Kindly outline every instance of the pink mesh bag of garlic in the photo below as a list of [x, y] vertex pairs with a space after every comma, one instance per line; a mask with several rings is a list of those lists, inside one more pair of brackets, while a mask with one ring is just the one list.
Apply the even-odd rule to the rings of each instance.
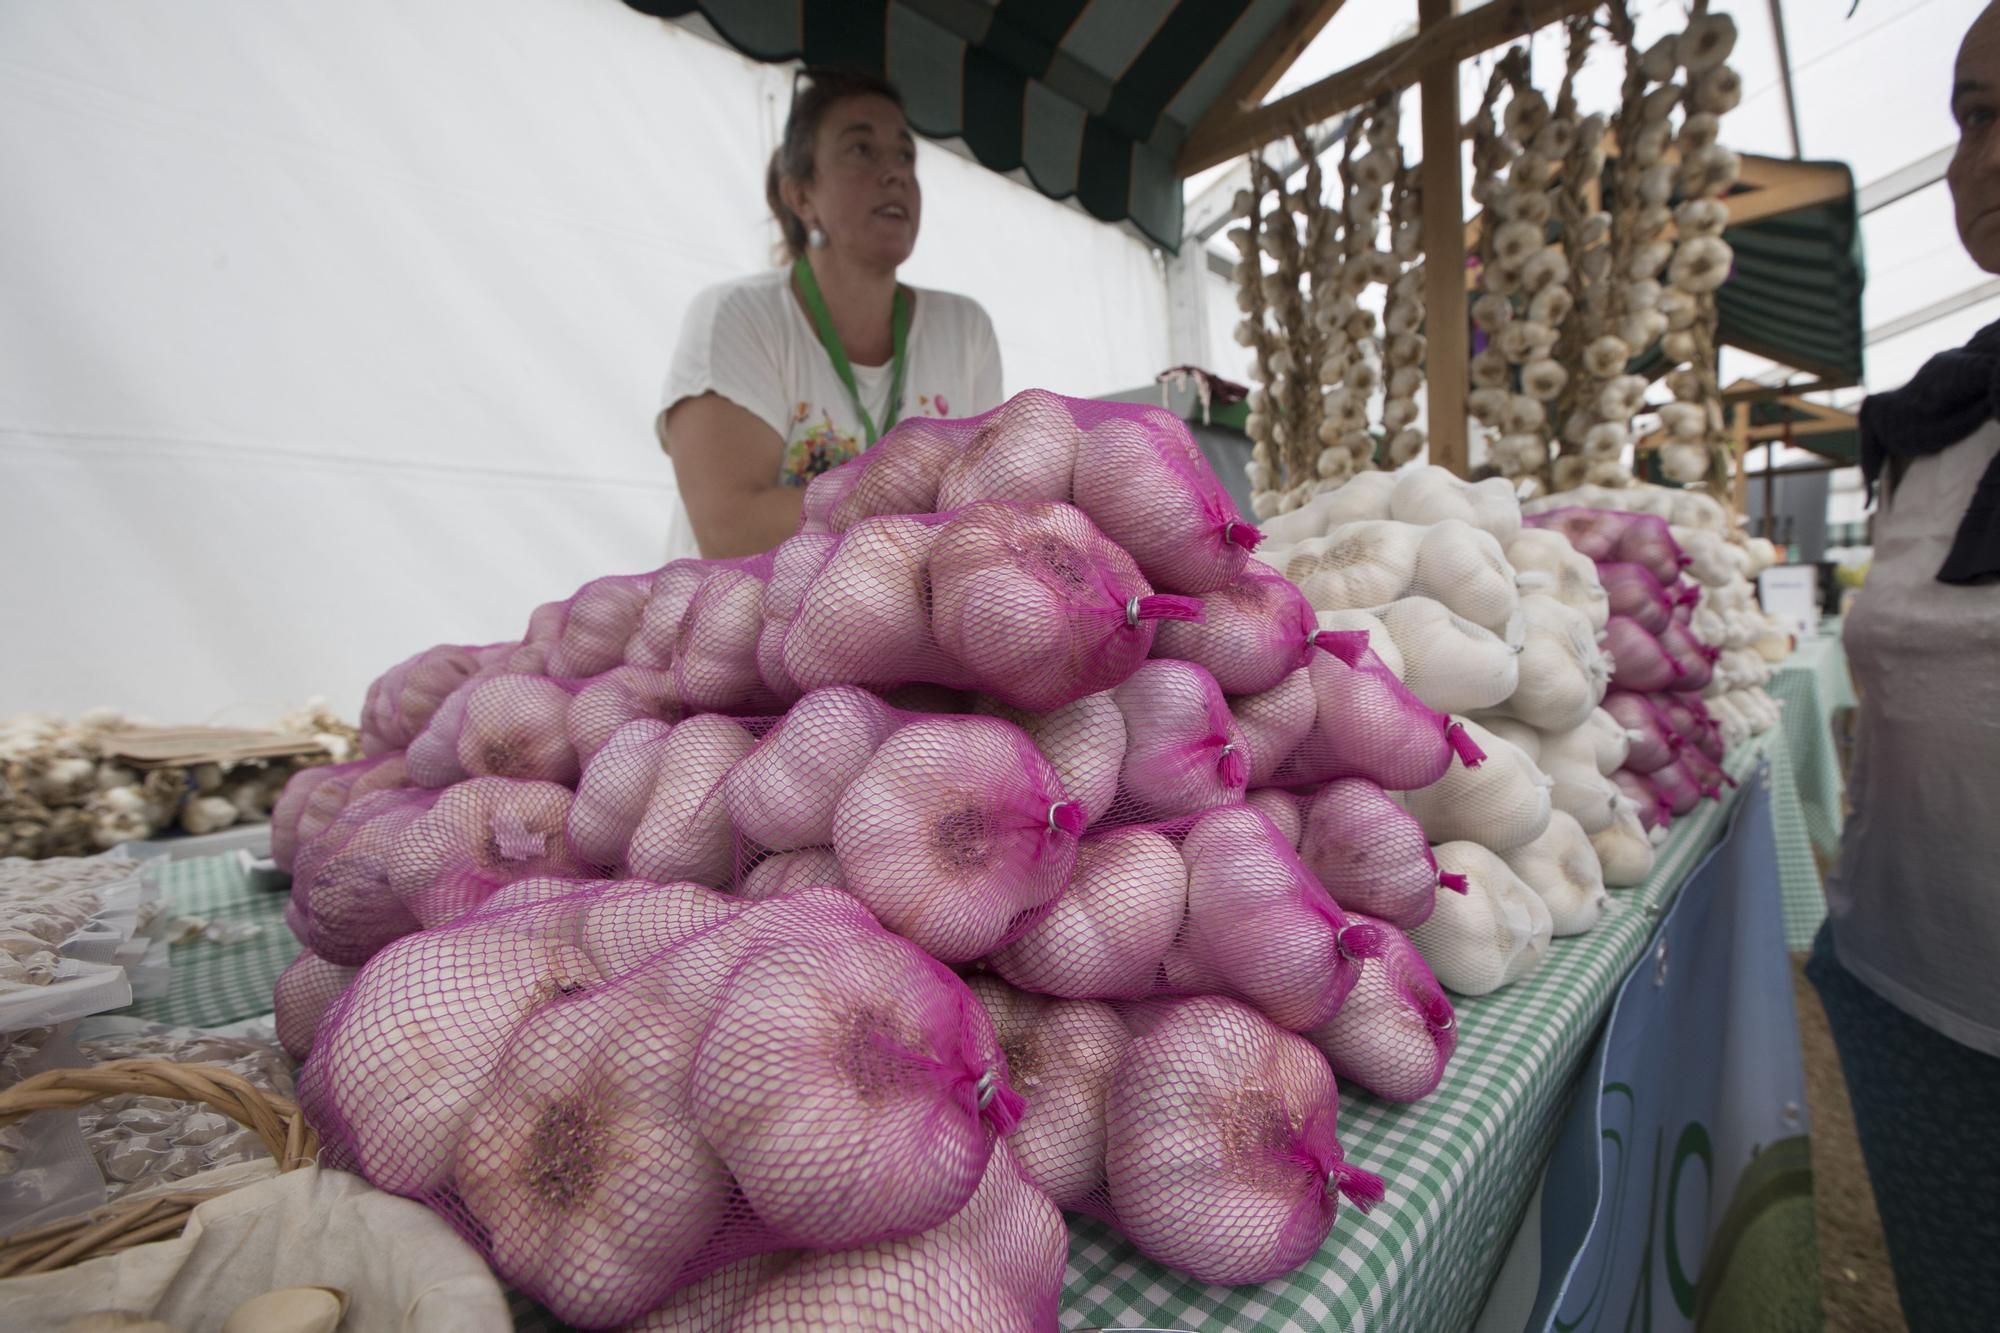
[[1344, 910], [1411, 930], [1431, 916], [1439, 889], [1464, 893], [1464, 877], [1440, 869], [1419, 821], [1373, 782], [1358, 777], [1329, 782], [1302, 797], [1297, 848], [1301, 862]]
[[1698, 748], [1709, 760], [1719, 763], [1724, 757], [1725, 749], [1720, 727], [1699, 695], [1683, 692], [1655, 694], [1648, 700], [1658, 712], [1664, 723], [1685, 742]]
[[392, 941], [421, 927], [390, 888], [391, 861], [398, 836], [437, 801], [441, 793], [433, 790], [397, 789], [374, 792], [348, 804], [336, 819], [296, 852], [286, 919], [296, 938], [327, 961], [348, 966], [359, 966]]
[[1305, 1035], [1325, 1055], [1336, 1077], [1392, 1101], [1411, 1102], [1429, 1095], [1438, 1085], [1457, 1042], [1456, 1015], [1440, 983], [1409, 938], [1387, 921], [1373, 921], [1385, 938], [1380, 952], [1362, 962], [1359, 976], [1344, 1005], [1329, 1021]]
[[1670, 621], [1658, 638], [1661, 648], [1672, 661], [1679, 673], [1669, 688], [1679, 692], [1698, 692], [1705, 688], [1712, 678], [1714, 664], [1721, 650], [1699, 642], [1686, 622], [1676, 619]]
[[405, 748], [421, 732], [442, 701], [469, 678], [501, 667], [519, 645], [518, 641], [476, 647], [444, 644], [429, 648], [393, 666], [368, 686], [359, 720], [361, 747], [365, 757]]
[[1132, 1037], [1105, 1093], [1105, 1181], [1076, 1210], [1106, 1220], [1150, 1258], [1204, 1282], [1229, 1285], [1266, 1281], [1291, 1271], [1319, 1251], [1331, 1232], [1342, 1198], [1365, 1211], [1385, 1196], [1382, 1179], [1347, 1162], [1337, 1135], [1338, 1100], [1334, 1077], [1313, 1045], [1240, 1002], [1213, 995], [1123, 1003], [1117, 1006]]
[[994, 499], [1022, 504], [1069, 502], [1088, 515], [1109, 539], [1128, 551], [1149, 580], [1162, 589], [1195, 595], [1222, 587], [1236, 578], [1260, 536], [1240, 513], [1180, 419], [1156, 407], [1065, 398], [1029, 389], [988, 414], [960, 420], [908, 419], [894, 428], [872, 450], [814, 480], [805, 498], [802, 533], [844, 532], [867, 518], [930, 513]]
[[329, 1162], [433, 1206], [484, 1252], [500, 1277], [576, 1326], [611, 1327], [636, 1319], [712, 1272], [766, 1250], [848, 1250], [935, 1229], [966, 1207], [985, 1175], [997, 1139], [1012, 1130], [1021, 1110], [989, 1018], [957, 978], [835, 889], [805, 888], [767, 902], [743, 904], [695, 885], [600, 886], [408, 937], [373, 959], [323, 1018], [298, 1089]]
[[1615, 688], [1607, 694], [1602, 706], [1626, 731], [1630, 743], [1623, 767], [1635, 773], [1649, 773], [1673, 761], [1685, 743], [1666, 720], [1648, 696]]
[[1619, 561], [1602, 563], [1597, 566], [1599, 580], [1606, 592], [1610, 613], [1630, 618], [1651, 633], [1659, 635], [1672, 619], [1677, 597], [1649, 569], [1637, 563]]
[[1010, 1138], [996, 1145], [978, 1188], [963, 1208], [937, 1227], [908, 1237], [840, 1250], [765, 1253], [729, 1264], [676, 1291], [666, 1302], [629, 1327], [629, 1333], [783, 1333], [802, 1328], [838, 1333], [876, 1333], [884, 1329], [978, 1329], [985, 1333], [1043, 1333], [1056, 1327], [1069, 1238], [1056, 1206], [1016, 1165]]
[[1576, 507], [1566, 507], [1523, 516], [1526, 527], [1555, 530], [1568, 538], [1576, 549], [1598, 563], [1627, 562], [1643, 565], [1661, 584], [1673, 584], [1679, 577], [1680, 571], [1692, 562], [1674, 539], [1666, 521], [1655, 515]]
[[436, 789], [476, 776], [496, 776], [547, 781], [573, 787], [581, 768], [569, 732], [569, 710], [583, 683], [516, 671], [503, 671], [469, 679], [442, 702], [421, 734], [411, 742], [404, 759], [413, 785]]
[[1613, 614], [1607, 623], [1604, 647], [1613, 659], [1612, 683], [1616, 688], [1643, 693], [1681, 688], [1688, 675], [1687, 669], [1670, 654], [1659, 638], [1628, 617]]
[[892, 709], [872, 692], [836, 685], [808, 693], [781, 719], [733, 719], [705, 713], [672, 725], [639, 721], [616, 733], [584, 773], [568, 821], [569, 844], [587, 864], [652, 880], [691, 880], [760, 900], [802, 884], [838, 884], [866, 904], [879, 920], [947, 962], [970, 962], [1027, 929], [1067, 885], [1087, 812], [1066, 793], [1054, 768], [1021, 728], [991, 716], [921, 714]]
[[1070, 998], [1137, 998], [1159, 994], [1218, 994], [1241, 998], [1282, 1027], [1303, 1032], [1335, 1014], [1379, 939], [1373, 928], [1355, 924], [1301, 863], [1285, 835], [1262, 810], [1237, 804], [1165, 824], [1114, 828], [1086, 835], [1067, 889], [1025, 932], [989, 955], [988, 964], [1000, 977], [1023, 989]]
[[825, 557], [803, 584], [788, 624], [767, 631], [762, 656], [781, 665], [783, 685], [802, 691], [838, 683], [887, 688], [914, 681], [982, 692], [1016, 708], [1043, 712], [1120, 683], [1151, 652], [1157, 621], [1201, 617], [1199, 598], [1158, 595], [1130, 556], [1071, 505], [982, 502], [943, 514], [877, 517], [859, 521], [831, 542], [812, 533], [787, 540], [773, 556], [791, 578], [795, 546]]
[[1645, 779], [1675, 817], [1686, 815], [1696, 807], [1706, 794], [1702, 785], [1688, 765], [1687, 758], [1699, 752], [1684, 749], [1676, 759], [1645, 775]]
[[321, 766], [301, 770], [290, 778], [274, 807], [271, 818], [271, 844], [273, 861], [283, 870], [292, 872], [297, 851], [335, 820], [348, 804], [373, 792], [409, 786], [407, 770], [401, 751], [392, 751], [342, 764]]
[[1668, 801], [1653, 784], [1649, 774], [1622, 767], [1610, 776], [1624, 798], [1632, 802], [1643, 828], [1648, 832], [1670, 827], [1675, 814]]
[[1253, 559], [1233, 581], [1203, 596], [1205, 616], [1200, 622], [1161, 622], [1152, 648], [1155, 657], [1177, 659], [1198, 664], [1209, 672], [1223, 691], [1232, 695], [1254, 695], [1277, 687], [1286, 677], [1309, 664], [1317, 648], [1340, 640], [1323, 640], [1316, 612], [1292, 582], [1273, 568]]
[[1460, 724], [1416, 698], [1369, 644], [1365, 630], [1324, 631], [1307, 665], [1267, 692], [1233, 699], [1230, 704], [1250, 748], [1253, 786], [1303, 786], [1343, 777], [1363, 777], [1388, 790], [1412, 790], [1432, 784], [1449, 768], [1454, 758], [1474, 766], [1484, 757]]
[[305, 1061], [312, 1050], [316, 1030], [322, 1017], [346, 991], [361, 969], [327, 962], [309, 948], [301, 951], [276, 979], [273, 996], [274, 1022], [280, 1046], [296, 1061]]

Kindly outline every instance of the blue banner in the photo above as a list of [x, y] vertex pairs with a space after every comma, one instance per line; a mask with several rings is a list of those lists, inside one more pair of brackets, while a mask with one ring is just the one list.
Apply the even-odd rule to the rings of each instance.
[[1740, 801], [1726, 837], [1696, 870], [1620, 992], [1551, 1157], [1538, 1220], [1542, 1276], [1528, 1328], [1558, 1333], [1657, 1333], [1682, 1329], [1776, 1331], [1821, 1328], [1802, 1059], [1782, 919], [1766, 767], [1760, 767]]

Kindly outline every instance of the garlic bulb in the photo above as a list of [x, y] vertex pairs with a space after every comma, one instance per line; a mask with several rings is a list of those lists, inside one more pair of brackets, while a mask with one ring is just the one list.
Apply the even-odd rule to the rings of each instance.
[[723, 569], [708, 578], [684, 618], [674, 670], [675, 687], [691, 711], [728, 711], [744, 709], [762, 697], [763, 691], [756, 665], [756, 653], [763, 624], [764, 581], [749, 570]]
[[908, 938], [943, 962], [965, 962], [985, 955], [1026, 924], [1025, 915], [1056, 897], [1070, 877], [1084, 813], [1065, 796], [1050, 765], [1020, 730], [991, 717], [937, 716], [910, 722], [885, 741], [836, 804], [831, 838], [849, 889], [888, 928]]
[[481, 904], [495, 888], [519, 878], [579, 873], [585, 868], [573, 859], [563, 837], [572, 794], [558, 784], [478, 777], [445, 789], [428, 809], [400, 829], [390, 847], [386, 863], [390, 890], [424, 928], [440, 927]]
[[1264, 815], [1278, 832], [1280, 840], [1295, 850], [1303, 827], [1300, 800], [1288, 792], [1274, 787], [1248, 792], [1244, 799], [1244, 804]]
[[681, 715], [680, 697], [670, 672], [624, 665], [595, 678], [570, 700], [565, 717], [567, 738], [579, 764], [587, 768], [592, 759], [621, 727], [641, 718], [673, 722]]
[[1184, 460], [1195, 450], [1185, 424], [1163, 411], [1147, 416], [1145, 426], [1129, 419], [1109, 419], [1092, 430], [1078, 452], [1074, 480], [1075, 501], [1110, 541], [1129, 554], [1152, 583], [1181, 593], [1202, 594], [1226, 584], [1239, 574], [1250, 549], [1256, 544], [1257, 531], [1241, 521], [1218, 482], [1204, 469], [1192, 470]]
[[603, 978], [580, 949], [501, 920], [452, 930], [420, 932], [397, 941], [377, 955], [356, 978], [335, 1024], [318, 1034], [314, 1055], [301, 1082], [302, 1100], [327, 1097], [344, 1124], [359, 1171], [380, 1189], [415, 1196], [444, 1185], [463, 1129], [484, 1096], [519, 1023], [555, 994], [596, 984]]
[[1020, 1121], [1007, 1141], [1023, 1175], [1061, 1208], [1074, 1209], [1083, 1203], [1104, 1178], [1105, 1099], [1131, 1038], [1124, 1024], [1110, 1006], [1089, 999], [1053, 999], [1017, 990], [994, 976], [980, 975], [968, 979], [967, 986], [991, 1018], [997, 1039], [1006, 1055], [1009, 1081], [1027, 1102]]
[[1610, 676], [1595, 639], [1595, 632], [1588, 615], [1549, 596], [1536, 594], [1522, 598], [1522, 611], [1527, 630], [1518, 663], [1519, 686], [1504, 702], [1505, 712], [1535, 727], [1550, 732], [1567, 732], [1583, 724], [1604, 696]]
[[655, 787], [662, 744], [673, 728], [668, 722], [642, 718], [620, 728], [599, 750], [585, 769], [566, 818], [566, 840], [587, 865], [609, 870], [623, 864], [631, 838], [646, 810]]
[[1439, 885], [1438, 869], [1419, 823], [1372, 781], [1349, 778], [1326, 783], [1307, 803], [1298, 843], [1300, 859], [1345, 911], [1365, 913], [1408, 930], [1431, 915]]
[[[1271, 689], [1252, 695], [1239, 696], [1229, 702], [1230, 710], [1248, 755], [1247, 783], [1254, 787], [1270, 781], [1284, 762], [1312, 732], [1317, 707], [1307, 667], [1292, 672]], [[1366, 614], [1352, 611], [1348, 613], [1321, 613], [1319, 619], [1324, 628], [1343, 628], [1323, 624], [1328, 616]]]
[[[857, 928], [834, 931], [801, 929], [752, 952], [729, 975], [694, 1057], [687, 1101], [695, 1126], [724, 1163], [756, 1217], [789, 1244], [830, 1249], [935, 1226], [965, 1205], [983, 1172], [994, 1137], [972, 1086], [1004, 1077], [1004, 1062], [989, 1020], [959, 983], [907, 941]], [[782, 908], [788, 898], [751, 911]]]
[[1651, 874], [1655, 857], [1654, 848], [1634, 807], [1628, 802], [1621, 802], [1617, 808], [1612, 827], [1591, 835], [1592, 847], [1599, 857], [1606, 885], [1622, 887], [1643, 884]]
[[1308, 873], [1268, 819], [1248, 806], [1236, 805], [1207, 812], [1187, 834], [1180, 851], [1188, 871], [1188, 916], [1167, 957], [1166, 977], [1179, 990], [1224, 992], [1242, 997], [1280, 1027], [1298, 1031], [1319, 1025], [1337, 1009], [1354, 977], [1354, 958], [1364, 951], [1360, 937], [1345, 938], [1346, 917]]
[[810, 692], [791, 708], [777, 728], [727, 774], [720, 788], [722, 802], [736, 833], [746, 841], [769, 850], [782, 851], [831, 843], [835, 803], [896, 725], [893, 715], [877, 696], [853, 687], [831, 687]]
[[[658, 670], [670, 668], [676, 659], [683, 620], [697, 593], [714, 571], [712, 566], [693, 560], [673, 561], [655, 574], [638, 620], [624, 650], [627, 665]], [[832, 545], [831, 537], [791, 538], [779, 548], [781, 552], [791, 549], [795, 560], [806, 548], [792, 545], [807, 541]]]
[[918, 417], [901, 420], [868, 453], [866, 465], [855, 470], [853, 482], [832, 506], [828, 521], [830, 531], [843, 533], [864, 520], [879, 515], [927, 514], [936, 511], [938, 490], [944, 471], [961, 450], [962, 429], [955, 424]]
[[1585, 933], [1594, 928], [1609, 903], [1600, 862], [1588, 836], [1575, 819], [1561, 811], [1554, 811], [1548, 829], [1539, 837], [1502, 855], [1508, 867], [1541, 898], [1550, 911], [1553, 936], [1563, 937]]
[[633, 993], [615, 989], [544, 1007], [514, 1031], [487, 1095], [469, 1121], [452, 1172], [458, 1196], [484, 1235], [493, 1266], [509, 1284], [535, 1292], [558, 1318], [590, 1327], [621, 1323], [660, 1303], [681, 1268], [720, 1222], [731, 1191], [728, 1172], [685, 1115], [683, 1093], [694, 1053], [693, 1034], [681, 1019]]
[[1519, 748], [1504, 741], [1476, 722], [1460, 721], [1468, 735], [1486, 755], [1486, 761], [1473, 769], [1454, 764], [1434, 784], [1406, 793], [1405, 804], [1434, 842], [1469, 840], [1500, 851], [1519, 846], [1541, 835], [1547, 827], [1551, 806], [1548, 780]]
[[1467, 889], [1462, 893], [1440, 891], [1433, 915], [1408, 935], [1441, 984], [1463, 996], [1485, 995], [1532, 972], [1546, 955], [1554, 926], [1548, 906], [1491, 850], [1470, 841], [1453, 841], [1433, 848], [1441, 869], [1462, 877]]
[[[908, 517], [886, 516], [857, 520], [808, 586], [782, 647], [782, 661], [786, 674], [803, 691], [836, 684], [891, 686], [905, 680], [913, 660], [921, 660], [932, 641], [927, 607], [926, 562], [939, 531]], [[867, 473], [882, 465], [871, 463]]]
[[1195, 663], [1157, 659], [1145, 663], [1111, 693], [1125, 719], [1127, 744], [1121, 776], [1119, 804], [1129, 818], [1165, 820], [1237, 801], [1247, 786], [1250, 758], [1242, 735], [1214, 678]]
[[830, 847], [811, 847], [765, 857], [744, 876], [735, 896], [750, 901], [767, 900], [806, 886], [845, 887], [845, 878], [838, 859]]
[[1144, 1254], [1199, 1281], [1228, 1285], [1265, 1280], [1294, 1268], [1321, 1247], [1333, 1223], [1336, 1189], [1363, 1206], [1380, 1198], [1380, 1181], [1345, 1164], [1333, 1135], [1337, 1103], [1332, 1076], [1319, 1053], [1301, 1037], [1274, 1028], [1253, 1011], [1224, 999], [1203, 997], [1174, 1003], [1134, 1040], [1107, 1096], [1107, 1199], [1119, 1226]]
[[[463, 714], [455, 744], [456, 772], [451, 780], [466, 776], [495, 776], [537, 779], [568, 785], [576, 783], [580, 767], [567, 735], [567, 716], [572, 694], [553, 681], [534, 676], [505, 673], [477, 682], [465, 697]], [[433, 723], [447, 719], [443, 708]]]
[[1508, 564], [1496, 537], [1459, 520], [1449, 519], [1430, 525], [1421, 538], [1408, 587], [1415, 594], [1437, 600], [1457, 614], [1490, 630], [1501, 631], [1519, 608], [1514, 569]]
[[1306, 1036], [1327, 1058], [1338, 1080], [1360, 1085], [1387, 1101], [1415, 1101], [1434, 1091], [1457, 1042], [1455, 1014], [1440, 984], [1413, 945], [1392, 924], [1380, 922], [1388, 942], [1379, 956], [1364, 961], [1355, 988], [1332, 1019]]
[[1205, 596], [1202, 622], [1163, 622], [1156, 631], [1153, 648], [1155, 657], [1183, 660], [1205, 668], [1221, 689], [1230, 694], [1258, 693], [1270, 688], [1306, 663], [1317, 628], [1313, 611], [1296, 587], [1270, 566], [1251, 559], [1235, 581]]
[[1047, 994], [1078, 998], [1143, 996], [1151, 990], [1161, 962], [1182, 923], [1187, 899], [1187, 872], [1179, 850], [1161, 834], [1128, 827], [1084, 839], [1080, 847], [1071, 881], [1048, 913], [1018, 938], [995, 952], [988, 961], [999, 974], [1017, 986]]
[[1518, 648], [1490, 631], [1453, 613], [1440, 602], [1421, 596], [1402, 599], [1376, 611], [1405, 665], [1401, 677], [1415, 695], [1432, 708], [1447, 712], [1469, 712], [1492, 707], [1513, 696], [1518, 684]]
[[1004, 500], [1019, 503], [1069, 502], [1072, 476], [1082, 437], [1066, 404], [1055, 394], [1031, 388], [1016, 394], [988, 416], [960, 453], [946, 465], [939, 480], [936, 509], [950, 511], [981, 500]]
[[359, 969], [330, 963], [305, 949], [280, 974], [275, 984], [273, 998], [275, 1029], [280, 1044], [295, 1061], [303, 1062], [312, 1050], [319, 1021], [350, 986]]
[[1415, 573], [1419, 544], [1425, 533], [1411, 525], [1379, 520], [1363, 520], [1338, 527], [1325, 536], [1296, 544], [1283, 570], [1317, 611], [1358, 608], [1380, 605], [1405, 594]]
[[634, 876], [662, 882], [685, 881], [719, 887], [729, 884], [733, 873], [734, 839], [727, 808], [718, 789], [731, 768], [749, 755], [756, 742], [736, 722], [718, 715], [702, 714], [675, 725], [659, 747], [656, 784], [635, 829], [623, 864]]
[[1031, 714], [982, 697], [976, 705], [977, 711], [1014, 723], [1025, 731], [1054, 769], [1064, 793], [1083, 808], [1090, 824], [1102, 819], [1111, 808], [1116, 795], [1127, 746], [1126, 723], [1110, 690], [1085, 696], [1053, 710]]
[[624, 662], [625, 648], [637, 629], [652, 581], [650, 577], [613, 576], [590, 581], [569, 600], [558, 640], [552, 645], [547, 660], [548, 675], [570, 678], [595, 676]]

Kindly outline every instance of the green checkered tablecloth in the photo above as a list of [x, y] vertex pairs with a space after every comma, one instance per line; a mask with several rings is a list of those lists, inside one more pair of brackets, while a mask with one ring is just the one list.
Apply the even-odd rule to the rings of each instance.
[[270, 1013], [275, 978], [299, 951], [299, 945], [284, 921], [287, 894], [253, 886], [237, 855], [230, 854], [169, 861], [160, 872], [161, 893], [179, 915], [260, 928], [253, 937], [224, 945], [199, 936], [172, 947], [169, 994], [164, 997], [140, 1002], [126, 1012], [148, 1020], [182, 1026], [213, 1027]]
[[[1590, 935], [1555, 941], [1544, 964], [1530, 977], [1488, 997], [1457, 1003], [1461, 1042], [1437, 1092], [1414, 1105], [1390, 1105], [1356, 1092], [1343, 1092], [1341, 1138], [1349, 1160], [1386, 1178], [1388, 1197], [1367, 1216], [1343, 1207], [1329, 1242], [1314, 1259], [1290, 1276], [1260, 1286], [1225, 1288], [1195, 1283], [1141, 1257], [1106, 1227], [1075, 1219], [1062, 1317], [1064, 1329], [1145, 1327], [1198, 1330], [1405, 1330], [1426, 1333], [1467, 1328], [1478, 1311], [1550, 1151], [1574, 1080], [1621, 980], [1641, 956], [1657, 922], [1727, 824], [1734, 797], [1678, 819], [1645, 885], [1614, 892], [1614, 907]], [[1742, 778], [1771, 745], [1768, 737], [1751, 740], [1726, 758], [1728, 772]]]
[[1831, 629], [1802, 640], [1793, 654], [1775, 669], [1768, 690], [1781, 703], [1782, 754], [1774, 753], [1773, 816], [1777, 840], [1787, 946], [1794, 951], [1808, 949], [1826, 910], [1816, 854], [1829, 860], [1838, 853], [1843, 818], [1843, 782], [1831, 724], [1835, 712], [1856, 703], [1836, 622]]
[[[1218, 1288], [1191, 1282], [1143, 1258], [1100, 1224], [1075, 1218], [1061, 1322], [1066, 1329], [1145, 1327], [1200, 1330], [1408, 1330], [1419, 1333], [1467, 1328], [1477, 1312], [1548, 1156], [1573, 1084], [1621, 980], [1641, 955], [1660, 917], [1725, 828], [1734, 801], [1708, 802], [1676, 823], [1645, 886], [1613, 892], [1613, 906], [1595, 932], [1553, 943], [1548, 959], [1534, 975], [1494, 995], [1457, 1004], [1461, 1042], [1437, 1093], [1415, 1105], [1389, 1105], [1357, 1092], [1342, 1093], [1342, 1140], [1350, 1160], [1385, 1177], [1389, 1195], [1369, 1216], [1344, 1207], [1326, 1248], [1296, 1274], [1258, 1287]], [[198, 942], [176, 947], [173, 994], [139, 1008], [147, 1017], [210, 1026], [268, 1012], [271, 983], [298, 948], [282, 921], [284, 896], [250, 888], [233, 857], [173, 863], [163, 878], [164, 889], [182, 912], [265, 925], [257, 938], [227, 947]], [[1738, 748], [1724, 765], [1739, 778], [1782, 747], [1766, 736]], [[542, 1329], [560, 1327], [523, 1302], [518, 1326]]]

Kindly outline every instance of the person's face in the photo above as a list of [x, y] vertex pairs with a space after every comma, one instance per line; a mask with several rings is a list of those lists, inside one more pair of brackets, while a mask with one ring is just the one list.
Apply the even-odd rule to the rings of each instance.
[[816, 136], [814, 181], [802, 187], [800, 215], [810, 229], [815, 223], [827, 233], [829, 247], [873, 265], [896, 267], [912, 254], [920, 223], [921, 195], [915, 172], [915, 141], [898, 106], [880, 96], [857, 96], [834, 102], [822, 115]]
[[1959, 49], [1952, 88], [1952, 111], [1961, 135], [1946, 176], [1953, 200], [1957, 226], [1964, 247], [1984, 271], [2000, 274], [2000, 4], [1988, 8], [1973, 24]]

